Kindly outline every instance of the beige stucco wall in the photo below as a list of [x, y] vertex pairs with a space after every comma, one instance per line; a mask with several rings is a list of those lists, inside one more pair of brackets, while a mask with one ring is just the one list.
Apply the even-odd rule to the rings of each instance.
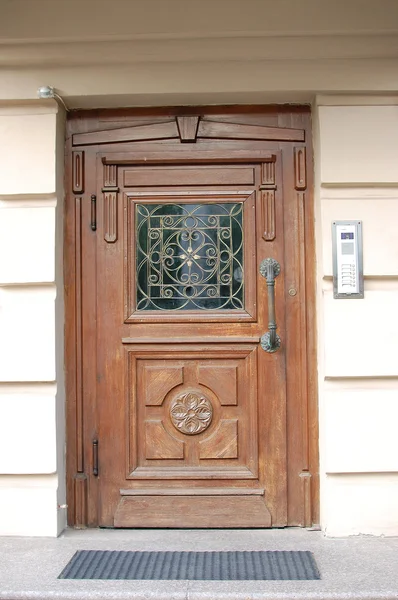
[[[221, 103], [309, 102], [313, 104], [317, 267], [317, 312], [321, 479], [321, 526], [328, 535], [373, 534], [398, 535], [398, 444], [395, 430], [398, 414], [398, 249], [395, 232], [398, 213], [398, 3], [394, 0], [336, 0], [332, 3], [318, 0], [190, 0], [188, 12], [185, 0], [114, 0], [110, 11], [108, 0], [97, 0], [94, 13], [82, 0], [30, 0], [29, 20], [24, 0], [0, 1], [0, 261], [0, 535], [57, 535], [65, 525], [65, 443], [63, 346], [62, 235], [64, 114], [53, 101], [38, 101], [37, 87], [53, 84], [71, 108], [83, 107]], [[365, 285], [365, 300], [334, 300], [332, 292], [331, 220], [352, 218], [363, 220]]]
[[65, 526], [65, 505], [63, 352], [62, 225], [63, 193], [62, 182], [63, 164], [64, 118], [54, 101], [45, 105], [0, 107], [0, 116], [0, 273], [0, 535], [57, 535]]
[[224, 103], [311, 102], [317, 93], [396, 93], [398, 77], [398, 3], [394, 0], [277, 0], [133, 0], [112, 0], [112, 9], [108, 0], [29, 0], [29, 14], [26, 0], [0, 0], [0, 40], [1, 98], [10, 101], [35, 99], [38, 86], [51, 85], [57, 88], [70, 108], [82, 107]]
[[[393, 98], [388, 105], [378, 105], [369, 95], [358, 99], [318, 97], [314, 113], [316, 121], [316, 230], [318, 261], [318, 322], [321, 484], [322, 527], [330, 535], [373, 534], [398, 535], [398, 438], [396, 434], [398, 411], [398, 322], [396, 311], [398, 303], [398, 246], [396, 240], [396, 226], [398, 214], [398, 150], [396, 142], [398, 134], [398, 106]], [[331, 221], [339, 219], [358, 219], [363, 221], [365, 296], [363, 300], [333, 300], [332, 280]]]

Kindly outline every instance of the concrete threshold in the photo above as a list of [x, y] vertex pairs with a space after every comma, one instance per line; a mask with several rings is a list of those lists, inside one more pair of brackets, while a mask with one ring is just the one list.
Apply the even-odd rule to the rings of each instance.
[[[320, 532], [301, 529], [254, 530], [67, 530], [58, 539], [42, 538], [0, 538], [0, 600], [246, 600], [346, 600], [350, 599], [373, 600], [398, 599], [398, 538], [362, 536], [341, 539], [327, 538]], [[227, 550], [308, 550], [313, 552], [322, 577], [320, 581], [140, 581], [57, 580], [58, 575], [78, 549], [97, 550], [178, 550], [184, 551]]]

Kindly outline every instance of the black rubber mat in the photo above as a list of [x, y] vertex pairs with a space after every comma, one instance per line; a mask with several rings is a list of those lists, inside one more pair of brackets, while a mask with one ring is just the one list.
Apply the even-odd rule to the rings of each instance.
[[99, 551], [85, 551], [77, 551], [58, 577], [62, 579], [139, 580], [317, 580], [321, 577], [311, 551], [262, 551], [194, 552], [171, 552]]

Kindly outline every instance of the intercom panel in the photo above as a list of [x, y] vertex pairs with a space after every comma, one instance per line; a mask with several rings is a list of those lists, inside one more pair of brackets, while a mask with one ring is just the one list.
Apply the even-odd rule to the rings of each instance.
[[332, 225], [333, 259], [333, 282], [334, 298], [364, 298], [363, 271], [362, 232], [362, 221], [334, 221]]

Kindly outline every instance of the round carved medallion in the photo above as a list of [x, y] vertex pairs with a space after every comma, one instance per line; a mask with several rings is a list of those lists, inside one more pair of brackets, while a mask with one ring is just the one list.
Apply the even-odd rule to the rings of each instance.
[[170, 413], [171, 421], [176, 429], [184, 434], [193, 435], [198, 434], [207, 429], [211, 423], [213, 415], [213, 408], [210, 400], [201, 393], [196, 391], [191, 391], [180, 394], [172, 403], [170, 409]]

